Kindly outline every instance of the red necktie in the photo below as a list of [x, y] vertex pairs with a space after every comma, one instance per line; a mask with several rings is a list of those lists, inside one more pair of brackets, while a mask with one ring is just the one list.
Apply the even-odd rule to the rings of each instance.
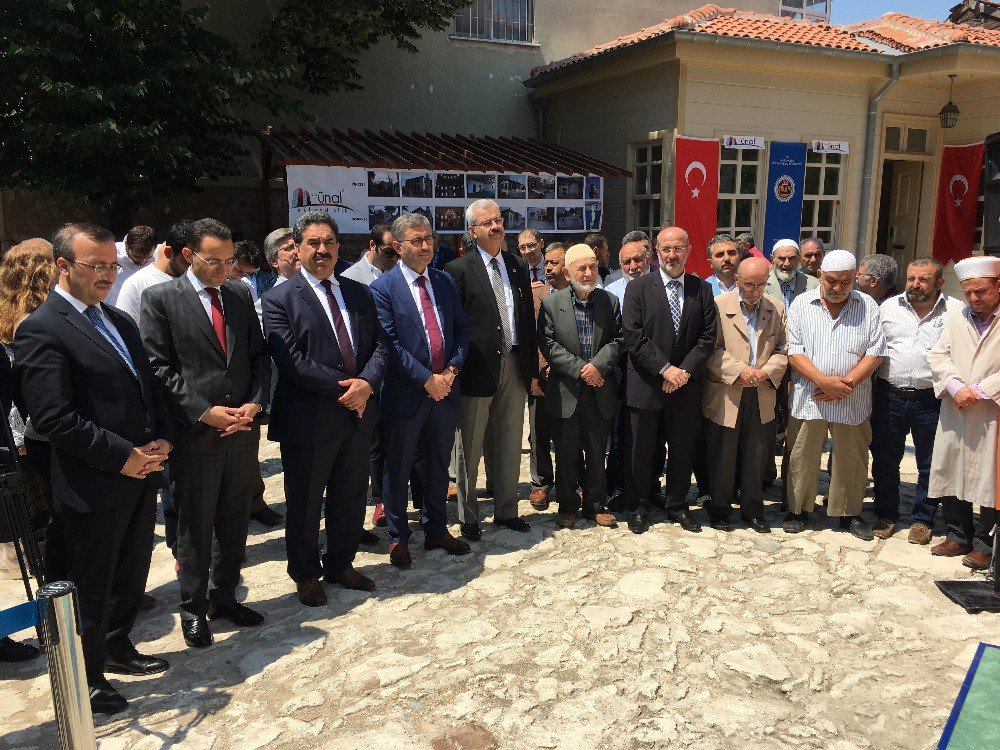
[[330, 279], [320, 281], [325, 290], [330, 308], [337, 340], [344, 364], [344, 373], [350, 378], [356, 377], [357, 373], [356, 357], [352, 347], [344, 317], [344, 313], [340, 307], [335, 296], [332, 291], [332, 285]]
[[227, 353], [226, 335], [225, 328], [225, 321], [223, 309], [218, 288], [206, 287], [208, 293], [211, 301], [211, 309], [212, 325], [221, 347], [224, 354]]
[[416, 281], [418, 285], [425, 324], [430, 346], [431, 362], [431, 369], [434, 374], [438, 374], [445, 368], [445, 359], [442, 334], [435, 313], [434, 307], [426, 287], [426, 277], [420, 275]]

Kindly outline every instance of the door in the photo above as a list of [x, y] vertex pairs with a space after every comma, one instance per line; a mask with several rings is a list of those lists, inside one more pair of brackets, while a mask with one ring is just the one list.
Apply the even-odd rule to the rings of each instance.
[[902, 269], [916, 256], [916, 243], [919, 219], [923, 163], [919, 161], [894, 160], [892, 164], [890, 194], [888, 210], [886, 253], [894, 258]]

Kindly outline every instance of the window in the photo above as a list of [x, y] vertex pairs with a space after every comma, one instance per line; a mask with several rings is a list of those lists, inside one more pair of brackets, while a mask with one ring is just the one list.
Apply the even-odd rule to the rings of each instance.
[[756, 234], [754, 225], [758, 195], [758, 189], [763, 151], [751, 149], [739, 149], [721, 148], [720, 160], [718, 210], [717, 227], [719, 233], [728, 233], [734, 236], [740, 233], [749, 232]]
[[828, 23], [830, 19], [830, 8], [831, 0], [779, 0], [779, 16]]
[[454, 36], [460, 38], [482, 40], [506, 43], [533, 43], [533, 20], [534, 0], [477, 0], [467, 8], [457, 11], [454, 18]]
[[634, 227], [643, 231], [654, 241], [661, 228], [661, 198], [663, 171], [663, 146], [660, 141], [634, 145], [635, 164], [632, 195], [634, 212]]
[[928, 129], [923, 127], [895, 126], [887, 126], [884, 133], [884, 151], [891, 152], [924, 155], [932, 153]]
[[829, 245], [836, 242], [840, 203], [841, 179], [844, 172], [843, 156], [838, 153], [819, 153], [808, 150], [807, 157], [801, 226], [801, 239], [817, 236]]

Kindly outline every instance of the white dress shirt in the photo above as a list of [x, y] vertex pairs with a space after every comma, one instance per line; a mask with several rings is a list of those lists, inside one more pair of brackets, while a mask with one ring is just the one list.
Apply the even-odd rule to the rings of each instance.
[[933, 377], [927, 359], [928, 352], [941, 336], [945, 314], [950, 311], [963, 308], [963, 304], [957, 300], [941, 293], [931, 311], [921, 320], [903, 293], [883, 302], [879, 311], [887, 347], [886, 357], [877, 371], [878, 376], [898, 388], [928, 389], [933, 387]]
[[[337, 330], [333, 317], [326, 291], [320, 279], [314, 276], [303, 267], [299, 270], [315, 293], [329, 321], [335, 335]], [[330, 280], [332, 293], [336, 300], [345, 321], [345, 325], [352, 349], [356, 351], [353, 335], [351, 320], [339, 283], [335, 276], [331, 275]]]
[[[86, 315], [85, 310], [89, 307], [87, 305], [57, 285], [54, 287], [54, 291], [59, 294], [69, 302], [79, 313], [85, 317], [87, 324], [93, 326], [93, 324]], [[128, 351], [124, 341], [114, 324], [106, 314], [101, 306], [97, 305], [98, 310], [101, 318], [108, 330], [111, 334], [121, 346], [124, 351]]]
[[678, 293], [679, 301], [679, 308], [681, 312], [683, 312], [684, 302], [684, 295], [685, 275], [683, 274], [676, 279], [671, 278], [670, 276], [666, 274], [663, 268], [659, 268], [658, 271], [663, 281], [668, 300], [668, 305], [669, 307], [670, 289], [669, 285], [671, 281], [676, 281], [680, 283], [680, 288]]
[[118, 297], [116, 307], [129, 315], [138, 325], [139, 321], [141, 298], [144, 291], [150, 287], [169, 281], [174, 278], [159, 269], [154, 265], [144, 267], [132, 276], [123, 284]]
[[498, 252], [496, 256], [489, 255], [482, 247], [477, 246], [479, 254], [486, 267], [487, 278], [492, 281], [492, 270], [491, 265], [492, 261], [495, 257], [497, 261], [504, 290], [509, 326], [511, 333], [511, 345], [514, 346], [518, 345], [517, 329], [515, 324], [514, 299], [511, 283], [507, 271], [501, 252]]
[[[443, 325], [439, 311], [436, 305], [436, 299], [427, 267], [422, 274], [418, 274], [404, 263], [400, 262], [400, 267], [414, 301], [426, 334], [427, 330], [427, 324], [420, 295], [420, 288], [417, 282], [418, 277], [426, 280], [424, 285], [430, 298], [438, 325], [443, 337]], [[428, 345], [430, 344], [429, 335], [428, 337]]]
[[544, 255], [536, 266], [528, 266], [529, 282], [534, 282], [535, 280], [532, 274], [533, 271], [537, 273], [537, 281], [546, 282], [545, 269]]
[[[208, 293], [206, 285], [201, 282], [194, 273], [190, 266], [186, 272], [186, 276], [194, 288], [201, 302], [210, 323], [212, 322], [212, 303], [210, 294]], [[219, 298], [219, 302], [223, 309], [223, 317], [225, 314], [220, 291]]]

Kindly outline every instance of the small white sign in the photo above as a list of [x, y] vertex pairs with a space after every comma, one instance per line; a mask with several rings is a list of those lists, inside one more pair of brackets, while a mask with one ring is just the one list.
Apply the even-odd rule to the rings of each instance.
[[849, 143], [840, 141], [829, 141], [815, 140], [811, 142], [811, 150], [816, 153], [832, 153], [849, 154]]
[[737, 136], [725, 135], [723, 138], [723, 148], [757, 150], [765, 150], [765, 140], [763, 137], [745, 136]]

